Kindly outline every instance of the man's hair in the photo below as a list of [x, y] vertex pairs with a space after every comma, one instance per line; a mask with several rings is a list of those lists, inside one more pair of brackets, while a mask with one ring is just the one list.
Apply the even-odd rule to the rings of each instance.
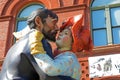
[[39, 16], [41, 19], [42, 23], [44, 23], [46, 18], [48, 17], [48, 15], [54, 19], [55, 18], [57, 18], [58, 21], [58, 16], [53, 12], [50, 10], [44, 8], [40, 8], [32, 12], [30, 16], [29, 16], [27, 20], [27, 24], [29, 25], [30, 29], [34, 28], [35, 30], [36, 26], [35, 21], [36, 16]]

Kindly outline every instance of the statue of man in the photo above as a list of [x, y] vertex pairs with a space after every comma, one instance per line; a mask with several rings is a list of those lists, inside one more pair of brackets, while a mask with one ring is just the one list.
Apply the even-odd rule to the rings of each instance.
[[29, 16], [27, 20], [29, 28], [31, 29], [24, 34], [25, 33], [21, 33], [25, 35], [24, 36], [22, 35], [20, 39], [10, 48], [3, 63], [2, 68], [0, 75], [0, 80], [44, 80], [40, 77], [44, 77], [44, 73], [40, 70], [38, 70], [37, 65], [34, 59], [30, 53], [29, 35], [29, 34], [35, 31], [33, 30], [36, 29], [40, 31], [45, 37], [46, 38], [42, 39], [42, 42], [44, 50], [46, 51], [49, 56], [53, 59], [52, 51], [51, 47], [48, 42], [47, 39], [53, 41], [55, 41], [55, 37], [57, 32], [57, 28], [56, 24], [58, 20], [58, 16], [50, 10], [46, 9], [38, 9], [34, 11], [33, 11], [31, 15]]

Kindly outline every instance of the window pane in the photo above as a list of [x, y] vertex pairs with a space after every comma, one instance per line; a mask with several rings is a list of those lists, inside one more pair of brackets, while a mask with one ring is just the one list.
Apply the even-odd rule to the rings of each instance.
[[39, 8], [43, 8], [43, 6], [38, 4], [37, 5], [33, 5], [29, 6], [22, 10], [22, 11], [19, 16], [20, 17], [28, 17], [26, 16], [30, 15], [31, 12]]
[[17, 31], [19, 31], [26, 27], [27, 26], [27, 22], [25, 21], [19, 21], [18, 24]]
[[120, 3], [120, 0], [94, 0], [93, 5], [92, 3], [92, 7], [101, 6], [103, 6], [111, 4], [115, 4]]
[[111, 10], [111, 14], [112, 26], [116, 26], [120, 25], [120, 7], [116, 7], [118, 8], [112, 8]]
[[115, 44], [120, 44], [120, 28], [113, 28], [113, 37], [114, 41], [113, 39], [114, 43]]
[[105, 28], [105, 14], [104, 16], [105, 11], [103, 10], [98, 10], [96, 11], [92, 11], [92, 19], [93, 25], [93, 29], [96, 28]]
[[[20, 13], [18, 17], [20, 19], [24, 18], [22, 17], [27, 18], [32, 12], [33, 11], [39, 8], [43, 8], [45, 7], [39, 4], [33, 4], [35, 5], [31, 5], [24, 8]], [[17, 23], [18, 27], [17, 25], [17, 31], [19, 31], [26, 27], [27, 26], [27, 22], [25, 20], [21, 21], [23, 20], [19, 20]]]
[[100, 46], [107, 45], [107, 41], [106, 30], [98, 30], [93, 32], [94, 42], [94, 46]]

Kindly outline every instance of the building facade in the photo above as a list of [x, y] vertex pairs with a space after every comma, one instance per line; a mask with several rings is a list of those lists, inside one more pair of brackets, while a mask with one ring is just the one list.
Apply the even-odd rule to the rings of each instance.
[[2, 62], [3, 62], [7, 52], [9, 49], [14, 43], [14, 38], [12, 34], [14, 31], [18, 31], [24, 28], [24, 27], [21, 26], [26, 26], [26, 24], [25, 22], [27, 17], [34, 9], [39, 8], [46, 8], [50, 9], [56, 13], [59, 17], [58, 27], [59, 26], [60, 26], [63, 20], [67, 19], [69, 17], [80, 14], [84, 14], [84, 17], [83, 26], [90, 29], [91, 31], [91, 35], [94, 45], [93, 51], [91, 52], [85, 53], [81, 52], [77, 53], [77, 56], [80, 63], [82, 67], [82, 75], [81, 80], [111, 80], [116, 79], [114, 80], [119, 80], [120, 77], [118, 76], [112, 76], [97, 78], [90, 78], [89, 69], [89, 63], [88, 58], [91, 57], [105, 55], [119, 54], [120, 52], [120, 22], [119, 24], [120, 18], [120, 14], [119, 16], [120, 10], [120, 1], [118, 0], [105, 0], [102, 2], [99, 0], [0, 0], [0, 66], [2, 66]]

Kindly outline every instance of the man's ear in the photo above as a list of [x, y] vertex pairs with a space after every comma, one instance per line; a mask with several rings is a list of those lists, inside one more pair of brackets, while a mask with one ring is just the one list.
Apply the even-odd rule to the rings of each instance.
[[40, 30], [41, 31], [43, 27], [43, 24], [40, 17], [38, 16], [36, 16], [35, 20], [36, 28]]

